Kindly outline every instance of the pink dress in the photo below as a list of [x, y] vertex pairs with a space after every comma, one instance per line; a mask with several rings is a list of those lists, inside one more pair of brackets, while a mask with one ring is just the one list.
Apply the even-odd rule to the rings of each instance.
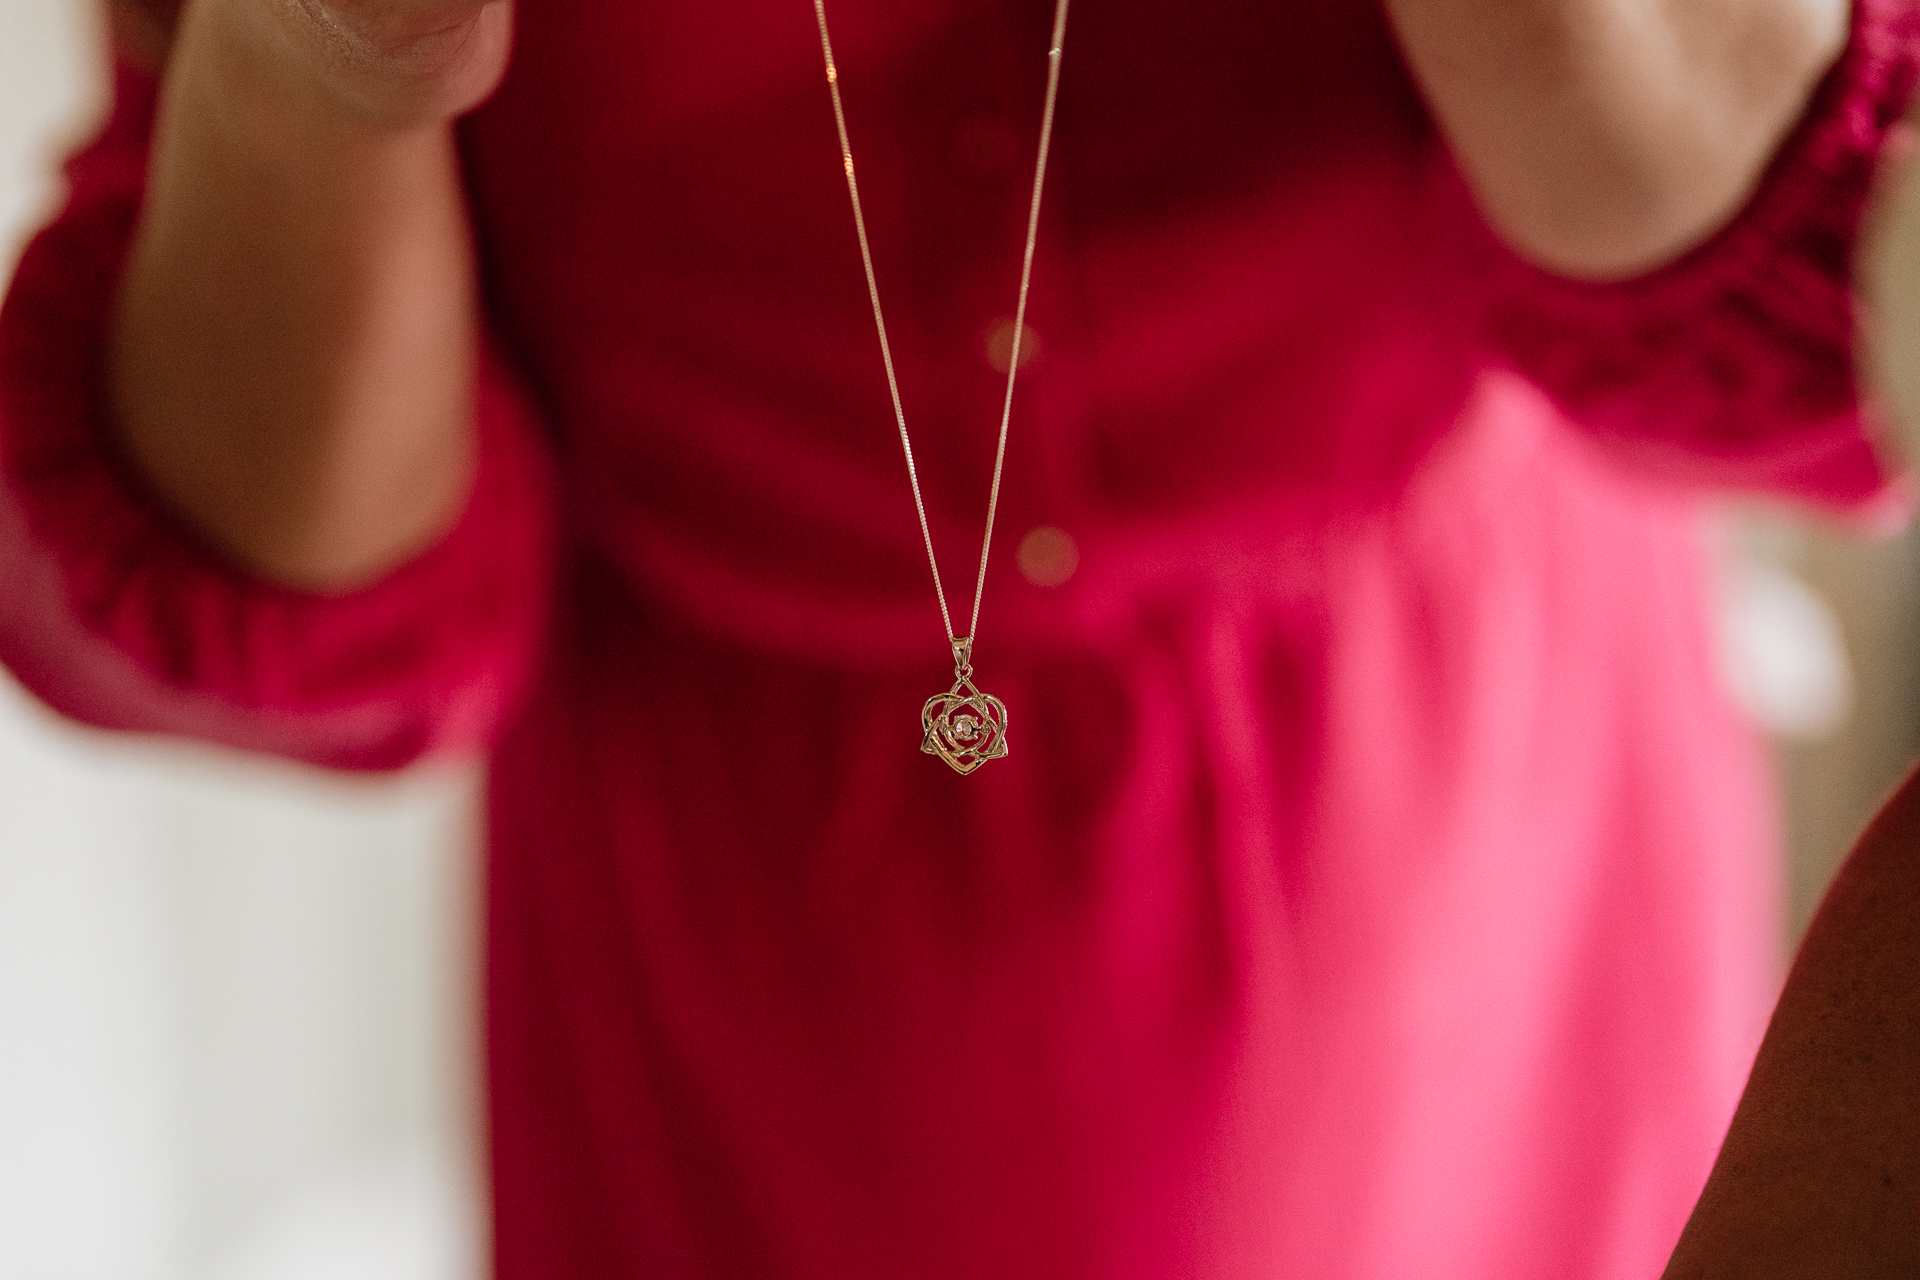
[[[1645, 278], [1603, 288], [1555, 280], [1517, 263], [1479, 222], [1374, 4], [1343, 0], [1177, 5], [1088, 0], [1074, 10], [1031, 309], [1039, 356], [1021, 377], [977, 677], [1010, 708], [1010, 755], [963, 779], [918, 750], [920, 703], [952, 680], [877, 356], [809, 5], [802, 0], [528, 2], [508, 82], [462, 129], [493, 330], [481, 405], [484, 465], [469, 511], [445, 541], [374, 587], [334, 598], [278, 590], [227, 564], [156, 506], [114, 451], [101, 407], [102, 322], [139, 197], [152, 87], [127, 70], [107, 135], [73, 163], [70, 207], [29, 249], [0, 320], [0, 657], [52, 707], [100, 726], [201, 736], [352, 770], [479, 746], [492, 753], [486, 1010], [499, 1277], [1523, 1280], [1655, 1276], [1712, 1159], [1775, 988], [1775, 866], [1762, 755], [1710, 676], [1695, 509], [1703, 489], [1741, 487], [1860, 505], [1885, 489], [1851, 391], [1849, 256], [1877, 152], [1912, 85], [1916, 26], [1906, 4], [1861, 0], [1851, 44], [1747, 208], [1710, 243]], [[979, 534], [1000, 388], [981, 343], [1011, 309], [1050, 6], [835, 0], [843, 88], [935, 538], [958, 596]], [[1059, 586], [1023, 579], [1013, 548], [1041, 525], [1072, 536], [1079, 567]]]

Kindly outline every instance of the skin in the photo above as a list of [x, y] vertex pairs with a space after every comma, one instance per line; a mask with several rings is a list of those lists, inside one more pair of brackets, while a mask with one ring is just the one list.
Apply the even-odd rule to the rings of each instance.
[[1871, 1280], [1920, 1275], [1920, 776], [1911, 777], [1869, 827], [1832, 886], [1809, 932], [1770, 1025], [1724, 1147], [1664, 1276], [1669, 1280], [1778, 1280], [1825, 1277]]
[[456, 516], [472, 480], [471, 420], [477, 313], [470, 233], [449, 121], [487, 96], [505, 69], [512, 33], [507, 3], [274, 0], [193, 0], [184, 13], [168, 63], [146, 207], [122, 287], [111, 349], [112, 393], [128, 449], [158, 493], [209, 538], [272, 581], [330, 592], [363, 584], [429, 544]]
[[[471, 388], [477, 325], [472, 249], [449, 125], [497, 84], [512, 43], [509, 0], [190, 0], [167, 67], [148, 200], [125, 278], [110, 352], [113, 398], [128, 450], [157, 493], [209, 539], [267, 578], [316, 591], [343, 591], [374, 578], [429, 544], [459, 512], [472, 477]], [[1527, 255], [1562, 272], [1599, 277], [1635, 272], [1686, 249], [1734, 211], [1844, 39], [1844, 0], [1395, 0], [1388, 5], [1416, 73], [1491, 219]]]
[[1607, 279], [1639, 274], [1699, 242], [1735, 213], [1845, 41], [1849, 15], [1847, 0], [1387, 0], [1406, 55], [1486, 215], [1516, 249], [1546, 267], [1576, 277]]

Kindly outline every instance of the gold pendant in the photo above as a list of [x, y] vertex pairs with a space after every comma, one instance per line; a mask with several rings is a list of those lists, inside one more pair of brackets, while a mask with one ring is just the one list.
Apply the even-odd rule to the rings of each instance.
[[1008, 750], [1006, 742], [1007, 710], [998, 698], [979, 692], [971, 682], [971, 637], [952, 640], [956, 667], [956, 680], [951, 690], [928, 699], [923, 708], [923, 752], [939, 756], [961, 775], [969, 774], [987, 760], [1006, 756]]

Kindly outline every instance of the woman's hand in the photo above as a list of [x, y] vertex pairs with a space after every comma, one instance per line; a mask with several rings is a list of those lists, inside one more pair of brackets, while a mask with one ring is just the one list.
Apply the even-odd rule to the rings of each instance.
[[1658, 265], [1702, 240], [1737, 211], [1846, 40], [1848, 0], [1387, 0], [1406, 55], [1487, 217], [1516, 249], [1547, 268], [1591, 278], [1621, 277]]
[[120, 294], [111, 354], [113, 404], [127, 450], [159, 496], [206, 538], [269, 579], [315, 590], [342, 590], [372, 579], [424, 548], [458, 516], [471, 483], [478, 309], [466, 208], [450, 122], [492, 91], [505, 69], [512, 37], [510, 0], [187, 0], [165, 69], [145, 206]]
[[304, 99], [314, 109], [337, 109], [342, 121], [384, 131], [439, 125], [471, 109], [493, 91], [507, 64], [512, 38], [512, 0], [197, 0], [195, 18], [222, 29], [228, 55], [261, 91], [281, 88], [289, 102]]

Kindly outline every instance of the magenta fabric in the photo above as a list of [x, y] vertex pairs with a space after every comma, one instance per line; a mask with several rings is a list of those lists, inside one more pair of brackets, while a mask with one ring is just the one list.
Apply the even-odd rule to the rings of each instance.
[[[1074, 12], [1031, 310], [1039, 354], [1022, 377], [976, 660], [980, 685], [1009, 705], [1011, 755], [964, 779], [917, 751], [919, 703], [952, 680], [875, 347], [808, 4], [527, 3], [507, 84], [462, 130], [493, 328], [481, 392], [482, 468], [469, 511], [441, 545], [364, 592], [311, 597], [249, 579], [160, 509], [114, 452], [100, 397], [101, 326], [139, 197], [152, 87], [123, 69], [114, 123], [72, 166], [70, 207], [28, 250], [0, 320], [0, 657], [52, 706], [97, 725], [197, 735], [339, 768], [389, 768], [436, 750], [491, 750], [487, 1031], [497, 1270], [503, 1280], [597, 1277], [1522, 1278], [1655, 1276], [1709, 1166], [1775, 989], [1777, 878], [1763, 758], [1711, 676], [1697, 503], [1708, 489], [1756, 488], [1843, 507], [1874, 502], [1888, 484], [1853, 400], [1849, 260], [1878, 151], [1912, 86], [1916, 24], [1908, 5], [1866, 0], [1848, 49], [1746, 209], [1712, 240], [1649, 277], [1606, 287], [1556, 280], [1517, 262], [1481, 224], [1374, 6], [1349, 0], [1188, 7], [1088, 0]], [[1011, 309], [1050, 6], [845, 3], [831, 6], [854, 145], [934, 534], [958, 598], [979, 536], [1000, 388], [982, 343]], [[1077, 540], [1079, 570], [1054, 588], [1023, 581], [1012, 549], [1043, 524]]]

